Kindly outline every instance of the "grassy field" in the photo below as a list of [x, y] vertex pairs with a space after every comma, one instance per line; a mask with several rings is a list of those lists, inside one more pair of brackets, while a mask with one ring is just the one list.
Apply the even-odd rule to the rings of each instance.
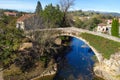
[[94, 47], [97, 51], [103, 55], [103, 57], [109, 59], [112, 53], [113, 54], [117, 52], [120, 52], [120, 42], [116, 42], [102, 37], [90, 34], [86, 33], [83, 33], [79, 35], [81, 36], [81, 37], [89, 42], [90, 45]]

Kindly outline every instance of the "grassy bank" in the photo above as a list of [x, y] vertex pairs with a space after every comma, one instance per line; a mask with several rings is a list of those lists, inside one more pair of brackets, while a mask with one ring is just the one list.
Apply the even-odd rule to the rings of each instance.
[[97, 51], [103, 55], [103, 57], [109, 59], [111, 55], [112, 54], [113, 54], [120, 51], [120, 42], [117, 42], [110, 40], [109, 39], [94, 35], [86, 33], [83, 33], [79, 35], [84, 39], [89, 42], [90, 45], [94, 47]]

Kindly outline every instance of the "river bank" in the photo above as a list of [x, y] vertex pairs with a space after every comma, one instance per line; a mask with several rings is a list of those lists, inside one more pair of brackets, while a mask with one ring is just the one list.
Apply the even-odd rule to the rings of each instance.
[[[64, 49], [66, 50], [65, 53], [59, 54], [56, 59], [57, 63], [57, 72], [56, 70], [55, 75], [51, 74], [44, 76], [39, 77], [39, 78], [33, 80], [65, 80], [63, 79], [68, 80], [78, 80], [78, 77], [81, 80], [104, 80], [96, 76], [95, 75], [93, 71], [94, 61], [93, 62], [91, 58], [93, 55], [93, 53], [91, 53], [91, 49], [87, 46], [83, 47], [84, 43], [81, 43], [81, 41], [79, 45], [79, 40], [73, 39], [73, 41], [76, 41], [69, 44], [70, 45], [69, 48], [66, 49], [68, 50]], [[68, 46], [68, 41], [66, 45], [65, 43], [66, 43], [64, 39], [64, 45]], [[63, 42], [58, 39], [60, 41], [57, 43], [61, 44]], [[71, 59], [73, 60], [71, 63]], [[58, 75], [62, 75], [62, 77], [60, 76]], [[79, 51], [80, 53], [80, 54], [78, 53]], [[77, 77], [74, 76], [76, 75]], [[77, 46], [77, 50], [76, 48]], [[72, 64], [72, 68], [71, 66]], [[70, 76], [69, 74], [70, 72]], [[71, 47], [73, 48], [70, 48]], [[76, 67], [73, 67], [74, 66]], [[72, 74], [74, 75], [71, 75]]]
[[44, 63], [45, 59], [44, 57], [42, 58], [41, 56], [42, 61], [41, 61], [35, 65], [38, 66], [30, 72], [23, 73], [15, 66], [11, 66], [7, 71], [6, 69], [6, 73], [8, 74], [3, 77], [6, 78], [6, 80], [11, 80], [15, 79], [15, 80], [19, 78], [21, 80], [31, 79], [32, 80], [63, 80], [63, 79], [68, 80], [75, 80], [79, 79], [83, 80], [102, 80], [98, 78], [98, 79], [95, 77], [94, 79], [93, 69], [94, 61], [92, 60], [92, 56], [94, 55], [92, 51], [91, 53], [91, 49], [87, 46], [84, 46], [83, 48], [84, 43], [79, 40], [75, 38], [69, 38], [71, 39], [66, 41], [68, 42], [63, 41], [59, 41], [59, 45], [63, 44], [62, 45], [60, 49], [58, 49], [59, 54], [58, 52], [53, 58], [48, 61], [51, 63], [49, 63], [47, 68], [44, 68]]

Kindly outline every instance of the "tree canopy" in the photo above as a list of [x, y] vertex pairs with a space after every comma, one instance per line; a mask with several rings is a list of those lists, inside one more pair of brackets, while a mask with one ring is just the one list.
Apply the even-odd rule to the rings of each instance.
[[40, 13], [42, 10], [42, 6], [39, 0], [37, 3], [36, 10], [35, 11], [36, 15], [40, 14]]
[[12, 62], [13, 63], [16, 56], [16, 52], [18, 49], [22, 40], [22, 36], [23, 37], [20, 30], [18, 30], [15, 28], [4, 27], [0, 27], [1, 28], [0, 31], [0, 60], [1, 62], [0, 63], [5, 67], [9, 66]]
[[46, 6], [41, 15], [45, 21], [46, 26], [53, 27], [57, 27], [55, 26], [60, 27], [62, 26], [62, 24], [63, 12], [61, 11], [59, 5], [54, 6], [51, 4], [50, 4]]
[[72, 20], [69, 18], [67, 12], [68, 14], [68, 11], [71, 7], [72, 6], [74, 5], [74, 1], [76, 0], [60, 0], [60, 6], [63, 13], [63, 17], [62, 22], [63, 26], [61, 27], [70, 27], [70, 23], [72, 23], [70, 21]]

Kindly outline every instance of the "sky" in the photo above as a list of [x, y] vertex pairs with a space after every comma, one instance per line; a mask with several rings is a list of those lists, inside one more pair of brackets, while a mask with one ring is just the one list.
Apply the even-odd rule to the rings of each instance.
[[[120, 13], [120, 0], [75, 0], [74, 3], [74, 4], [71, 8], [71, 10], [86, 10], [84, 11], [91, 10], [97, 11], [108, 12], [116, 12]], [[37, 4], [37, 1], [40, 1], [43, 7], [44, 7], [49, 4], [52, 3], [54, 5], [58, 4], [60, 0], [0, 0], [0, 8], [5, 9], [12, 9], [22, 11], [30, 12], [34, 12]]]

